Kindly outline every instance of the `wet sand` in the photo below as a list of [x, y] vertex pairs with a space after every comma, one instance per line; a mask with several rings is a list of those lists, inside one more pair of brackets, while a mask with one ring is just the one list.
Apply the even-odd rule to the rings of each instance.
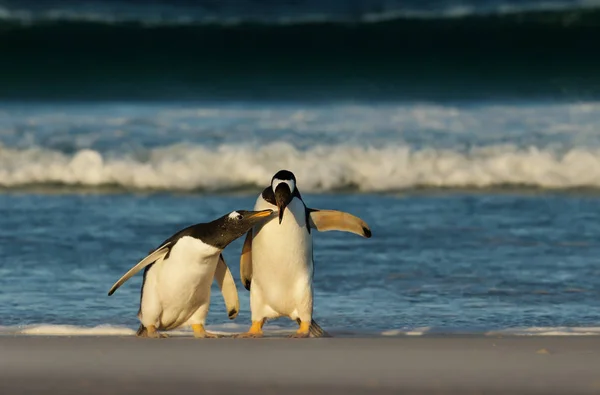
[[201, 340], [185, 337], [175, 337], [167, 339], [141, 339], [133, 337], [72, 337], [2, 336], [0, 340], [0, 393], [4, 395], [37, 394], [145, 394], [175, 395], [181, 394], [415, 394], [600, 394], [600, 337], [502, 337], [456, 336], [432, 337], [298, 339], [273, 338], [258, 339], [209, 339]]

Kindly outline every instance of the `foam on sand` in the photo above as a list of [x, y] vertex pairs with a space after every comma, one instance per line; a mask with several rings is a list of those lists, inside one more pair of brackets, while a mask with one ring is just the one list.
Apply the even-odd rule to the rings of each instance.
[[[371, 337], [392, 337], [438, 335], [467, 335], [504, 336], [600, 336], [600, 327], [539, 327], [509, 328], [494, 330], [455, 328], [418, 327], [414, 328], [392, 329], [374, 333], [332, 328], [327, 330], [336, 337], [360, 337], [364, 336]], [[70, 325], [44, 324], [36, 324], [23, 326], [0, 326], [0, 335], [55, 336], [134, 336], [138, 328], [108, 324], [89, 327]], [[214, 333], [227, 336], [242, 333], [249, 328], [245, 325], [234, 323], [224, 323], [226, 324], [208, 325], [207, 330]], [[295, 331], [272, 323], [265, 330], [265, 336], [285, 336]], [[168, 331], [167, 335], [175, 337], [191, 337], [194, 333], [188, 328], [181, 328], [176, 330]]]
[[532, 327], [530, 328], [512, 328], [488, 332], [487, 335], [502, 335], [535, 336], [596, 336], [600, 335], [600, 327]]
[[[138, 329], [125, 326], [104, 324], [91, 327], [72, 325], [48, 324], [33, 324], [22, 326], [0, 326], [0, 336], [5, 335], [53, 336], [134, 336]], [[245, 325], [233, 323], [224, 323], [226, 324], [208, 325], [207, 330], [214, 333], [222, 335], [231, 335], [244, 332], [247, 328]], [[185, 327], [179, 329], [166, 332], [170, 336], [193, 336], [192, 329]], [[275, 325], [270, 325], [269, 332], [278, 334], [290, 332], [289, 330], [283, 329]]]
[[32, 325], [9, 327], [0, 327], [0, 335], [30, 335], [53, 336], [121, 336], [134, 335], [136, 331], [130, 328], [122, 326], [105, 325], [101, 325], [93, 327], [87, 327], [68, 325], [38, 324], [40, 325]]

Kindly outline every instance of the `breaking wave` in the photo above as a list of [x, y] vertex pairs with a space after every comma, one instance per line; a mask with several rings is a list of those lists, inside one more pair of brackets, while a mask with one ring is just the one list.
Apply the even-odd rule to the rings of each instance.
[[[371, 7], [372, 1], [362, 1], [364, 6], [335, 9], [329, 10], [322, 1], [314, 1], [312, 10], [302, 1], [294, 11], [270, 1], [260, 6], [253, 0], [236, 10], [221, 9], [214, 12], [200, 7], [175, 6], [168, 1], [157, 8], [116, 2], [114, 9], [102, 3], [60, 8], [22, 7], [22, 1], [13, 0], [10, 7], [3, 0], [0, 9], [0, 51], [9, 62], [0, 62], [0, 99], [11, 100], [141, 100], [213, 100], [246, 99], [327, 100], [332, 99], [367, 100], [410, 99], [420, 100], [559, 99], [596, 99], [600, 97], [600, 53], [593, 38], [600, 34], [600, 0], [558, 1], [547, 2], [506, 0], [479, 6], [462, 1], [443, 7], [426, 6], [430, 2], [395, 2], [391, 6]], [[41, 73], [39, 64], [47, 65]]]
[[304, 192], [321, 192], [347, 190], [366, 192], [388, 192], [419, 188], [476, 188], [521, 187], [555, 189], [600, 188], [600, 148], [573, 148], [562, 151], [534, 147], [522, 148], [510, 145], [497, 145], [461, 151], [456, 149], [418, 149], [400, 145], [381, 148], [344, 145], [326, 146], [322, 145], [303, 150], [286, 143], [274, 143], [257, 147], [248, 145], [222, 145], [218, 147], [175, 145], [153, 149], [143, 155], [102, 153], [84, 148], [72, 155], [41, 148], [17, 149], [0, 147], [0, 187], [7, 189], [42, 186], [97, 188], [114, 188], [128, 190], [192, 191], [225, 191], [265, 187], [276, 171], [284, 168], [294, 171]]
[[452, 18], [486, 15], [499, 15], [551, 11], [576, 11], [597, 8], [600, 4], [599, 0], [532, 0], [476, 1], [443, 2], [434, 5], [429, 2], [389, 0], [385, 2], [362, 1], [342, 2], [325, 2], [314, 0], [303, 1], [298, 4], [287, 2], [264, 2], [241, 0], [232, 3], [204, 2], [153, 1], [151, 5], [141, 2], [133, 2], [124, 0], [107, 2], [88, 0], [84, 2], [43, 2], [24, 4], [17, 0], [4, 0], [0, 6], [0, 20], [16, 21], [28, 24], [65, 21], [74, 22], [117, 23], [139, 23], [145, 25], [180, 25], [206, 23], [212, 23], [225, 25], [248, 22], [258, 22], [276, 24], [287, 24], [317, 22], [376, 22], [399, 18], [413, 19]]

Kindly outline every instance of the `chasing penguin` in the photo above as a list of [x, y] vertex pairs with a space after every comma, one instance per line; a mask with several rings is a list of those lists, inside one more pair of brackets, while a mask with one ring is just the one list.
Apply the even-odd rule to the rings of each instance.
[[109, 297], [124, 283], [141, 270], [145, 268], [141, 290], [140, 303], [138, 314], [141, 324], [136, 334], [139, 337], [159, 338], [167, 336], [157, 331], [166, 331], [190, 324], [196, 338], [213, 338], [218, 336], [206, 331], [204, 326], [210, 303], [211, 280], [216, 279], [223, 294], [230, 319], [236, 318], [239, 308], [239, 301], [235, 283], [221, 253], [225, 247], [255, 226], [268, 219], [274, 212], [268, 209], [254, 211], [237, 210], [225, 215], [211, 222], [193, 225], [179, 231], [165, 241], [131, 269], [114, 284], [108, 293]]
[[255, 210], [272, 209], [278, 213], [278, 217], [256, 225], [247, 234], [240, 259], [241, 280], [245, 288], [250, 291], [250, 303], [252, 318], [252, 325], [248, 332], [240, 334], [237, 337], [263, 337], [262, 328], [268, 318], [288, 317], [298, 323], [299, 329], [290, 337], [319, 337], [330, 336], [312, 319], [313, 307], [313, 276], [314, 268], [312, 235], [311, 230], [326, 231], [336, 230], [354, 233], [366, 238], [371, 238], [371, 231], [367, 224], [359, 218], [341, 211], [312, 209], [306, 206], [297, 187], [296, 178], [291, 171], [281, 170], [272, 177], [271, 185], [264, 190], [255, 203]]

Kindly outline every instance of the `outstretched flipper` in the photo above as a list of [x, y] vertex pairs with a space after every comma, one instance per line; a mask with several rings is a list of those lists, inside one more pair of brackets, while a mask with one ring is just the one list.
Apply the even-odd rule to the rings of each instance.
[[218, 284], [223, 296], [227, 310], [229, 319], [234, 319], [238, 314], [240, 306], [239, 301], [238, 294], [235, 282], [231, 272], [226, 263], [222, 254], [221, 253], [217, 264], [214, 277]]
[[370, 238], [372, 234], [368, 225], [361, 219], [351, 214], [345, 212], [334, 210], [322, 210], [309, 208], [309, 221], [311, 227], [321, 232], [337, 230], [353, 233], [366, 238]]
[[247, 234], [243, 247], [242, 252], [240, 259], [240, 276], [242, 283], [247, 290], [250, 290], [252, 278], [252, 260], [251, 255], [253, 234], [251, 229]]
[[155, 250], [132, 268], [115, 283], [111, 288], [108, 293], [109, 296], [113, 294], [119, 287], [129, 279], [147, 266], [162, 258], [170, 252], [170, 246], [171, 242], [167, 242], [160, 247]]
[[[351, 214], [345, 212], [334, 210], [323, 210], [307, 208], [310, 227], [322, 232], [327, 231], [343, 231], [357, 234], [366, 238], [370, 238], [372, 234], [368, 225], [361, 219]], [[240, 259], [240, 277], [245, 289], [250, 290], [252, 279], [252, 259], [251, 255], [252, 249], [252, 242], [253, 236], [251, 229], [247, 234], [243, 247]]]

